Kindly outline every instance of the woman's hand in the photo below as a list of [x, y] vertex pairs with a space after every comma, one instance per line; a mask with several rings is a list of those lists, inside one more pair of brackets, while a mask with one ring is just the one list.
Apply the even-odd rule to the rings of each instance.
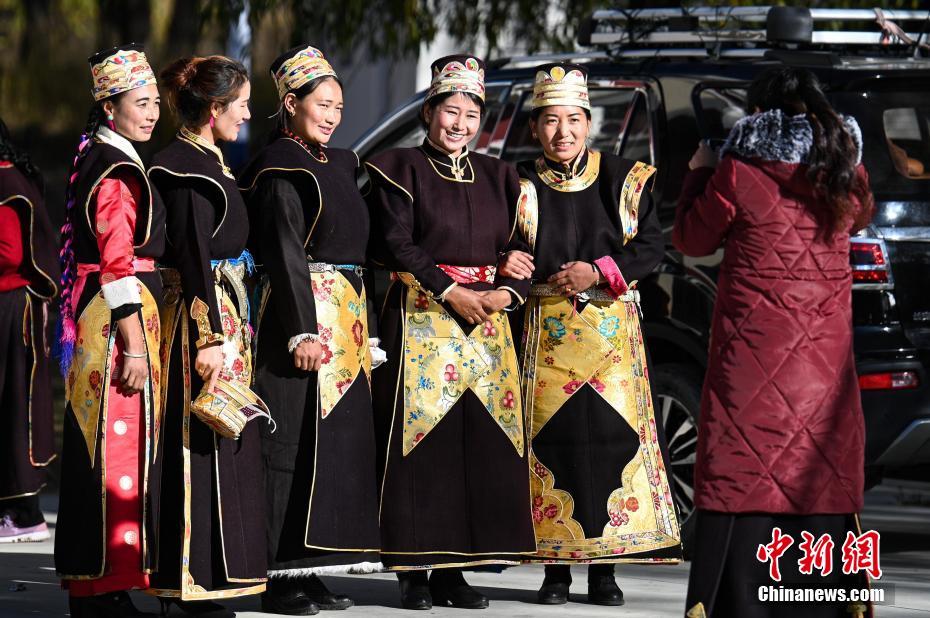
[[[124, 355], [120, 381], [125, 393], [129, 395], [135, 394], [142, 391], [148, 378], [149, 372], [148, 361], [147, 357], [137, 358], [129, 358]], [[129, 352], [133, 354], [144, 354], [144, 346], [140, 352]]]
[[532, 255], [523, 251], [513, 250], [505, 254], [499, 264], [497, 271], [501, 276], [519, 280], [523, 280], [530, 279], [535, 268]]
[[699, 168], [703, 167], [716, 168], [719, 159], [716, 152], [702, 140], [689, 162], [689, 169], [693, 170]]
[[492, 290], [479, 293], [482, 298], [483, 308], [488, 315], [498, 312], [511, 305], [513, 301], [510, 292], [503, 290]]
[[600, 276], [598, 272], [591, 263], [580, 261], [573, 261], [562, 265], [560, 271], [551, 276], [548, 280], [550, 284], [559, 288], [561, 292], [567, 296], [573, 295], [583, 291], [596, 284], [599, 280]]
[[148, 378], [149, 369], [142, 325], [138, 313], [134, 313], [117, 321], [117, 328], [123, 343], [122, 370], [120, 374], [120, 383], [123, 390], [127, 395], [132, 395], [142, 391]]
[[459, 285], [455, 287], [446, 294], [445, 301], [450, 305], [453, 310], [471, 324], [476, 324], [485, 321], [488, 317], [487, 312], [483, 307], [484, 297], [479, 293]]
[[322, 346], [319, 341], [311, 340], [304, 340], [298, 344], [293, 353], [295, 367], [304, 371], [318, 371], [321, 365], [322, 351]]
[[212, 392], [224, 362], [224, 356], [221, 343], [216, 343], [199, 349], [195, 359], [195, 369], [200, 377], [208, 386], [207, 392]]

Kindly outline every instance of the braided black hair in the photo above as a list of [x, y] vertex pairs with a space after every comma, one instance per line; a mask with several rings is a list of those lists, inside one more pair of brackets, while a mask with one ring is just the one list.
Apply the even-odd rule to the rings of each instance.
[[58, 260], [61, 268], [60, 293], [59, 347], [59, 361], [62, 374], [66, 376], [71, 364], [76, 337], [76, 327], [72, 296], [76, 275], [76, 262], [73, 247], [74, 234], [73, 221], [73, 212], [77, 197], [78, 172], [81, 163], [90, 151], [94, 143], [94, 138], [105, 118], [105, 114], [101, 102], [96, 102], [90, 110], [85, 128], [79, 143], [77, 153], [74, 158], [69, 172], [66, 193], [65, 219], [61, 229], [61, 247]]

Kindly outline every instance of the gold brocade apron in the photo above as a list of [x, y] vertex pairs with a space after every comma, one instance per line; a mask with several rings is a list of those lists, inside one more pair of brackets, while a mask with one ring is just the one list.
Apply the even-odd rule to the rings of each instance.
[[[78, 424], [84, 436], [91, 464], [94, 465], [99, 428], [106, 427], [107, 399], [111, 377], [113, 353], [116, 340], [117, 330], [111, 318], [111, 313], [102, 294], [98, 292], [85, 307], [76, 323], [77, 330], [75, 350], [66, 381], [66, 395]], [[142, 302], [141, 311], [151, 387], [143, 390], [146, 410], [154, 410], [152, 432], [153, 444], [157, 444], [161, 415], [161, 397], [163, 390], [159, 345], [161, 334], [158, 305], [146, 286], [139, 282], [138, 286]]]
[[[369, 344], [368, 301], [364, 284], [358, 293], [342, 271], [356, 269], [320, 262], [308, 262], [317, 324], [317, 334], [323, 349], [322, 363], [316, 377], [321, 419], [326, 419], [362, 372], [370, 384], [372, 364]], [[271, 287], [266, 275], [262, 287], [258, 324], [262, 323], [271, 293]]]
[[587, 538], [578, 522], [572, 519], [574, 505], [571, 495], [559, 489], [551, 471], [531, 453], [531, 487], [534, 520], [539, 557], [548, 560], [582, 560], [632, 554], [675, 546], [680, 543], [680, 535], [667, 476], [660, 450], [636, 302], [608, 301], [590, 301], [579, 311], [568, 298], [531, 296], [527, 302], [526, 329], [528, 336], [524, 361], [524, 394], [531, 441], [570, 398], [585, 384], [593, 388], [637, 433], [640, 443], [635, 456], [625, 467], [604, 508], [605, 525], [600, 537]]
[[409, 288], [405, 305], [403, 383], [404, 416], [403, 425], [403, 455], [408, 455], [442, 419], [468, 389], [472, 390], [513, 445], [518, 455], [522, 457], [524, 453], [523, 419], [518, 366], [509, 324], [505, 312], [498, 312], [466, 334], [459, 325], [439, 303], [419, 290], [415, 280], [406, 273], [398, 273], [398, 278]]
[[367, 300], [364, 285], [359, 294], [340, 270], [334, 269], [311, 273], [311, 285], [315, 303], [318, 335], [323, 349], [323, 355], [317, 381], [321, 419], [327, 417], [362, 372], [365, 378], [370, 381], [371, 369], [371, 358], [368, 341]]

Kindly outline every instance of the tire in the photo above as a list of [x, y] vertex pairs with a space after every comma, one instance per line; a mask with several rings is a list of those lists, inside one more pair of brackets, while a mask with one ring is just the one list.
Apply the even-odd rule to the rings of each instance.
[[694, 467], [697, 443], [697, 421], [699, 417], [703, 377], [701, 369], [696, 365], [676, 363], [656, 365], [651, 373], [655, 412], [657, 424], [663, 428], [665, 437], [667, 468], [671, 473], [670, 483], [677, 508], [681, 529], [683, 553], [686, 560], [690, 560], [694, 537], [693, 496]]

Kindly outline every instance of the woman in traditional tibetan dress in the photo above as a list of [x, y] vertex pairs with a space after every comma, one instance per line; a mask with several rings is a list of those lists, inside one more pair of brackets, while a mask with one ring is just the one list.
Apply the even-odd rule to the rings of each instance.
[[[432, 83], [421, 114], [429, 134], [420, 147], [383, 152], [366, 163], [372, 183], [373, 223], [384, 237], [382, 261], [396, 273], [381, 314], [380, 333], [389, 360], [375, 375], [375, 400], [386, 449], [381, 508], [382, 562], [399, 572], [403, 606], [422, 610], [434, 603], [473, 608], [487, 607], [488, 599], [467, 585], [460, 568], [480, 564], [514, 564], [535, 551], [528, 495], [528, 459], [514, 343], [504, 309], [521, 304], [529, 285], [495, 276], [497, 257], [503, 250], [526, 246], [513, 241], [519, 182], [515, 170], [502, 162], [468, 151], [467, 144], [477, 132], [483, 107], [483, 62], [471, 56], [451, 56], [434, 62]], [[426, 569], [433, 569], [427, 588]]]
[[165, 248], [164, 210], [149, 183], [142, 163], [131, 142], [147, 142], [158, 119], [160, 102], [154, 74], [140, 46], [128, 45], [91, 56], [94, 104], [69, 178], [65, 224], [62, 229], [61, 367], [65, 376], [68, 401], [64, 420], [61, 488], [55, 543], [55, 566], [71, 596], [71, 616], [139, 616], [125, 590], [146, 588], [157, 558], [154, 546], [158, 506], [157, 448], [160, 422], [161, 370], [159, 354], [161, 282], [154, 263]]
[[592, 604], [621, 605], [624, 598], [613, 577], [614, 563], [626, 561], [677, 561], [680, 557], [680, 535], [653, 411], [644, 344], [638, 314], [636, 282], [649, 274], [660, 260], [665, 248], [649, 186], [655, 167], [586, 148], [591, 123], [585, 68], [565, 64], [541, 66], [536, 75], [530, 128], [545, 152], [540, 158], [518, 164], [523, 192], [517, 225], [532, 248], [533, 257], [511, 253], [505, 273], [534, 279], [525, 309], [524, 394], [530, 430], [532, 507], [538, 551], [535, 561], [546, 562], [546, 577], [538, 595], [540, 604], [566, 603], [571, 580], [570, 565], [588, 563], [588, 599]]
[[350, 598], [330, 594], [316, 574], [379, 570], [378, 490], [375, 435], [371, 404], [368, 300], [362, 276], [368, 241], [368, 209], [357, 185], [358, 157], [351, 151], [324, 147], [342, 118], [342, 87], [331, 65], [315, 47], [303, 46], [287, 51], [270, 66], [281, 101], [276, 138], [256, 156], [239, 179], [249, 205], [252, 233], [251, 250], [269, 278], [258, 318], [254, 388], [274, 413], [276, 429], [262, 426], [262, 447], [266, 478], [269, 585], [261, 600], [264, 611], [296, 615], [316, 614], [316, 609], [342, 609], [352, 605]]
[[266, 572], [263, 492], [259, 424], [248, 423], [237, 440], [222, 437], [192, 412], [192, 401], [215, 391], [218, 381], [226, 381], [247, 392], [251, 379], [249, 308], [244, 279], [252, 261], [245, 251], [249, 230], [245, 203], [216, 143], [235, 140], [241, 125], [251, 117], [248, 108], [250, 85], [243, 65], [222, 56], [179, 59], [161, 74], [169, 100], [182, 125], [176, 139], [154, 157], [150, 175], [166, 203], [169, 250], [165, 261], [175, 268], [165, 271], [164, 339], [166, 402], [163, 435], [162, 511], [159, 528], [159, 566], [152, 578], [152, 592], [192, 613], [223, 615], [222, 607], [208, 600], [260, 593], [265, 589]]
[[39, 492], [46, 484], [46, 467], [55, 458], [51, 387], [49, 369], [48, 304], [57, 293], [57, 284], [60, 274], [56, 258], [57, 245], [43, 200], [41, 175], [25, 153], [13, 144], [5, 124], [0, 119], [0, 352], [0, 471], [0, 543], [46, 540], [50, 534], [39, 506]]

